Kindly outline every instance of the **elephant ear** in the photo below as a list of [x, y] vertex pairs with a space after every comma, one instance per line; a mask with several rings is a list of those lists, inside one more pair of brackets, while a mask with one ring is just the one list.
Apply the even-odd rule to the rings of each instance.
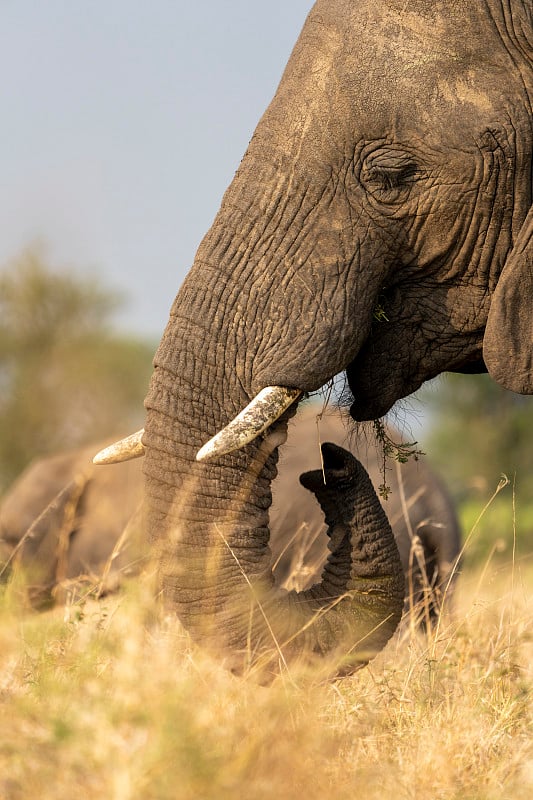
[[483, 344], [483, 357], [489, 373], [494, 380], [507, 389], [522, 394], [533, 394], [533, 206], [520, 231], [516, 242], [507, 259], [496, 287], [490, 306]]

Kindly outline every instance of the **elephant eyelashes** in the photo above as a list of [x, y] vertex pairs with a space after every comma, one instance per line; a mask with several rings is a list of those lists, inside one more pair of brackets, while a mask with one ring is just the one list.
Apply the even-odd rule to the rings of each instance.
[[360, 176], [361, 182], [368, 192], [381, 202], [394, 202], [404, 197], [405, 191], [409, 189], [420, 174], [417, 164], [410, 160], [401, 159], [401, 163], [390, 157], [374, 157], [370, 159], [363, 165]]

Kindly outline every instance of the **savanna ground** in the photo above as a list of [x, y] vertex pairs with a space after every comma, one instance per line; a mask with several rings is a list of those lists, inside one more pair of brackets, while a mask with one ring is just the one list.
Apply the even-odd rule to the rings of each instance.
[[[96, 601], [80, 601], [37, 615], [23, 609], [17, 584], [4, 587], [0, 606], [0, 800], [99, 798], [114, 800], [221, 800], [385, 798], [403, 799], [519, 800], [533, 797], [533, 742], [531, 696], [533, 681], [533, 560], [512, 551], [521, 520], [510, 498], [498, 512], [498, 530], [493, 530], [489, 509], [466, 541], [467, 556], [456, 592], [454, 611], [430, 634], [416, 633], [407, 625], [371, 665], [343, 681], [322, 681], [300, 670], [284, 671], [270, 686], [259, 686], [253, 676], [234, 678], [211, 657], [194, 647], [175, 619], [165, 617], [153, 596], [149, 579], [135, 581], [119, 594]], [[485, 558], [468, 564], [468, 548], [474, 548], [483, 524], [494, 542]]]

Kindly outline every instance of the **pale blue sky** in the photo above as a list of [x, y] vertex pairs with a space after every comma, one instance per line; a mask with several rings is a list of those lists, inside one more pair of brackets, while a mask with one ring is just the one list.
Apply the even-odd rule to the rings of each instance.
[[216, 211], [259, 118], [272, 95], [313, 0], [269, 0], [268, 4], [247, 0], [151, 0], [0, 0], [0, 105], [2, 110], [0, 172], [0, 268], [34, 240], [45, 243], [51, 263], [95, 271], [114, 287], [128, 287], [130, 302], [118, 321], [120, 326], [159, 338], [168, 317], [171, 302]]

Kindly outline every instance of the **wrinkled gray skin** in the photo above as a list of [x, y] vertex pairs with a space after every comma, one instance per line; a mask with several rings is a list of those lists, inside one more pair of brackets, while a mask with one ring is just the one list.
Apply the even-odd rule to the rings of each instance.
[[[397, 401], [443, 370], [475, 372], [486, 368], [499, 383], [517, 392], [532, 393], [532, 187], [533, 13], [531, 0], [318, 0], [309, 15], [274, 98], [260, 122], [213, 223], [176, 298], [158, 351], [146, 404], [145, 463], [149, 534], [160, 555], [160, 584], [167, 601], [196, 638], [235, 652], [257, 653], [273, 641], [261, 614], [244, 613], [251, 603], [249, 585], [284, 618], [292, 614], [293, 598], [280, 597], [272, 577], [268, 517], [277, 446], [283, 439], [284, 420], [262, 441], [209, 463], [195, 463], [195, 452], [267, 385], [282, 385], [312, 392], [345, 369], [353, 395], [352, 416], [360, 420], [381, 416]], [[328, 612], [307, 631], [320, 651], [320, 625], [328, 625]], [[303, 595], [298, 609], [310, 620], [313, 607]], [[271, 632], [278, 638], [278, 616], [271, 619]]]
[[[124, 574], [135, 574], [142, 566], [147, 551], [140, 538], [141, 522], [135, 515], [142, 492], [142, 462], [138, 460], [111, 466], [93, 466], [90, 458], [107, 443], [102, 443], [35, 461], [17, 480], [0, 504], [0, 561], [8, 559], [27, 531], [32, 530], [16, 558], [30, 571], [32, 582], [31, 598], [35, 604], [47, 603], [64, 583], [85, 575], [105, 591], [115, 587]], [[320, 463], [319, 441], [330, 441], [351, 448], [368, 471], [375, 487], [383, 482], [382, 467], [375, 439], [365, 437], [356, 448], [341, 414], [329, 412], [316, 425], [320, 406], [307, 407], [290, 425], [289, 443], [283, 454], [278, 476], [273, 485], [273, 503], [270, 514], [272, 530], [271, 544], [277, 581], [291, 588], [308, 588], [319, 579], [327, 553], [327, 535], [322, 513], [312, 495], [298, 483], [299, 475]], [[406, 581], [406, 606], [419, 604], [416, 613], [423, 621], [439, 607], [443, 591], [450, 593], [448, 585], [461, 546], [458, 524], [451, 500], [445, 488], [425, 460], [403, 464], [390, 463], [386, 479], [392, 493], [384, 505], [398, 546]], [[127, 536], [116, 546], [127, 526]], [[50, 504], [50, 508], [36, 524], [37, 519]], [[110, 564], [110, 557], [116, 547], [116, 554]]]

